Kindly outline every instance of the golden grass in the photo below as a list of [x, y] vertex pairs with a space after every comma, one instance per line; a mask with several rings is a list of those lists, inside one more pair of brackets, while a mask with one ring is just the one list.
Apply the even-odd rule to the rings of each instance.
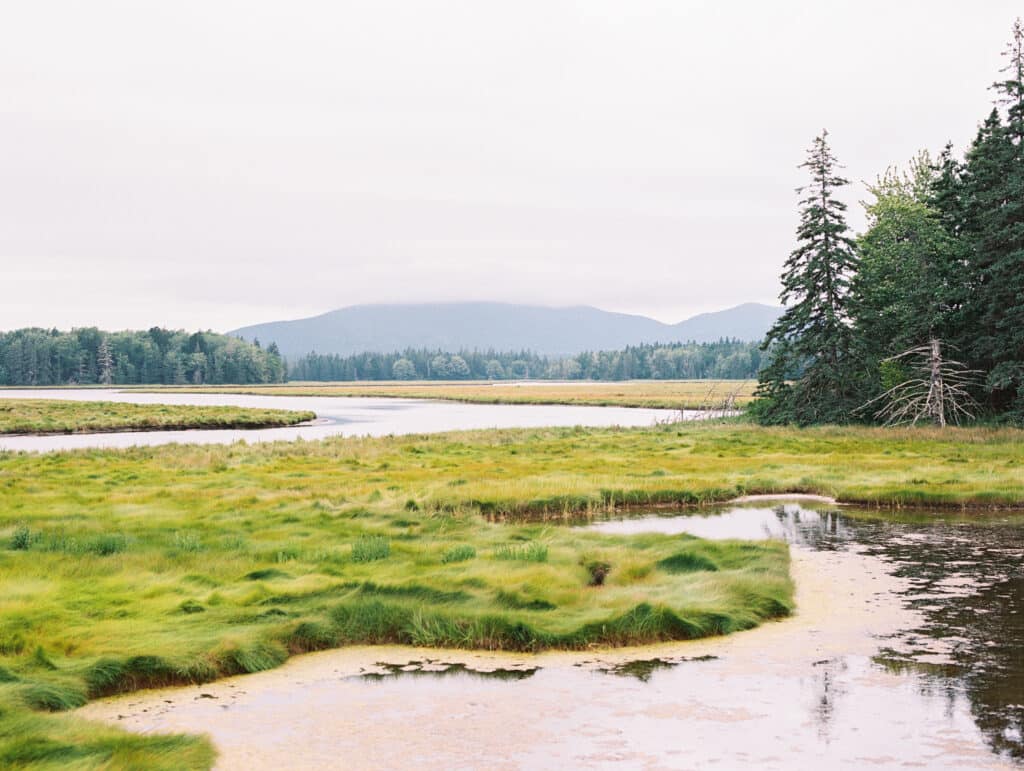
[[[566, 385], [546, 384], [540, 381], [524, 385], [495, 382], [433, 382], [429, 381], [349, 382], [326, 383], [314, 382], [296, 382], [285, 385], [168, 387], [177, 392], [202, 393], [234, 393], [297, 396], [348, 396], [434, 399], [491, 404], [555, 404], [683, 409], [717, 408], [729, 397], [733, 395], [736, 406], [744, 406], [753, 399], [756, 381], [703, 380], [681, 381], [651, 381], [606, 382], [579, 381]], [[146, 387], [147, 391], [160, 391], [165, 389]]]

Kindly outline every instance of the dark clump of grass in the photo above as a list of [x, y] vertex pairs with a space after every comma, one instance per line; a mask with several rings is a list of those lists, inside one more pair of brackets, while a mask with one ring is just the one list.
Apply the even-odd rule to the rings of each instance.
[[39, 539], [40, 534], [34, 532], [26, 525], [22, 524], [17, 526], [12, 536], [10, 543], [10, 549], [18, 551], [25, 551], [31, 548], [32, 544]]
[[281, 665], [287, 659], [288, 654], [284, 647], [278, 643], [266, 641], [258, 641], [244, 645], [233, 645], [221, 651], [217, 657], [220, 664], [220, 672], [227, 674], [236, 674], [251, 673], [271, 669]]
[[24, 705], [31, 709], [50, 712], [63, 711], [83, 706], [87, 700], [86, 692], [78, 683], [70, 681], [33, 681], [18, 687], [18, 695]]
[[90, 698], [146, 688], [158, 687], [190, 681], [183, 673], [170, 662], [160, 656], [150, 655], [140, 655], [121, 659], [110, 657], [102, 658], [92, 664], [86, 671], [84, 677]]
[[178, 605], [178, 611], [187, 614], [193, 614], [207, 611], [205, 607], [195, 599], [187, 599]]
[[496, 601], [501, 605], [508, 608], [516, 610], [545, 611], [554, 610], [558, 607], [551, 602], [541, 599], [527, 599], [522, 597], [516, 593], [498, 590], [495, 595]]
[[26, 641], [22, 634], [16, 631], [11, 632], [0, 633], [0, 655], [20, 655], [25, 649], [26, 645]]
[[128, 538], [123, 534], [102, 534], [88, 539], [83, 543], [82, 548], [83, 552], [94, 554], [98, 556], [110, 556], [127, 550], [128, 544]]
[[306, 621], [298, 624], [282, 641], [291, 653], [300, 653], [328, 649], [338, 646], [339, 633], [336, 628], [330, 624], [318, 621]]
[[30, 660], [30, 664], [33, 668], [51, 671], [55, 671], [59, 668], [50, 658], [46, 653], [42, 646], [37, 646]]
[[286, 611], [277, 607], [271, 607], [266, 610], [258, 614], [255, 618], [260, 620], [277, 618], [288, 617], [290, 614]]
[[254, 581], [259, 580], [270, 580], [280, 578], [290, 578], [289, 574], [274, 568], [268, 568], [251, 571], [244, 576], [245, 579]]
[[345, 587], [357, 588], [362, 595], [373, 595], [411, 599], [426, 603], [441, 604], [453, 602], [461, 602], [470, 599], [470, 595], [462, 591], [446, 591], [440, 590], [420, 584], [392, 585], [382, 585], [371, 582], [365, 582], [357, 584], [344, 584]]
[[475, 548], [467, 544], [460, 544], [448, 548], [443, 554], [440, 561], [445, 564], [467, 561], [476, 557], [476, 552]]
[[4, 667], [0, 666], [0, 683], [7, 683], [18, 682], [19, 680], [18, 676], [13, 673], [8, 669]]
[[412, 499], [408, 499], [405, 503], [404, 507], [406, 511], [419, 511], [420, 507], [416, 500]]
[[352, 560], [355, 562], [368, 562], [386, 559], [390, 554], [390, 541], [386, 537], [380, 536], [360, 536], [352, 545]]
[[363, 643], [372, 644], [395, 643], [409, 643], [411, 639], [407, 630], [412, 617], [412, 609], [378, 600], [360, 600], [336, 606], [330, 614], [339, 636], [339, 643]]
[[656, 566], [660, 569], [670, 573], [682, 573], [704, 571], [715, 571], [719, 569], [718, 565], [708, 558], [691, 552], [680, 552], [657, 562]]

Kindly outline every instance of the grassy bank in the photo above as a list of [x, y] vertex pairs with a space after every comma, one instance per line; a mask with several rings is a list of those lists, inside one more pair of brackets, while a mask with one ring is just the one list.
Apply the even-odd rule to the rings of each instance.
[[[207, 765], [210, 749], [198, 738], [127, 737], [44, 714], [71, 708], [98, 696], [163, 684], [195, 682], [277, 666], [291, 654], [350, 643], [380, 642], [522, 650], [613, 645], [729, 633], [789, 613], [792, 595], [786, 548], [780, 544], [712, 543], [686, 537], [650, 536], [616, 537], [536, 523], [501, 524], [485, 521], [470, 502], [440, 501], [466, 487], [467, 464], [492, 468], [536, 450], [538, 461], [553, 447], [572, 448], [580, 436], [570, 430], [246, 446], [185, 446], [40, 455], [0, 455], [0, 750], [0, 766], [131, 765], [131, 758], [176, 757], [181, 767]], [[606, 431], [593, 439], [615, 443], [620, 435]]]
[[177, 391], [208, 393], [235, 393], [300, 396], [348, 396], [437, 399], [486, 404], [553, 404], [636, 407], [675, 409], [718, 409], [728, 397], [734, 397], [735, 406], [744, 406], [752, 400], [756, 381], [679, 381], [580, 382], [562, 385], [555, 385], [538, 382], [527, 385], [518, 385], [489, 382], [385, 382], [293, 383], [286, 385], [248, 386], [172, 387]]
[[641, 430], [544, 429], [245, 446], [175, 446], [35, 455], [0, 455], [0, 766], [126, 766], [205, 767], [212, 750], [195, 737], [131, 737], [48, 714], [106, 694], [171, 683], [196, 682], [274, 667], [294, 653], [352, 643], [380, 642], [533, 650], [683, 639], [744, 629], [788, 612], [792, 599], [786, 547], [777, 543], [708, 542], [684, 536], [615, 536], [571, 530], [545, 518], [593, 513], [621, 506], [709, 502], [745, 493], [797, 490], [881, 504], [1021, 505], [1024, 501], [1024, 432], [1011, 430], [766, 429], [735, 423], [673, 425]]
[[87, 402], [40, 399], [0, 399], [0, 434], [58, 434], [126, 431], [252, 428], [286, 426], [313, 419], [315, 413], [272, 409], [249, 409], [220, 406], [198, 406], [146, 405], [111, 402]]

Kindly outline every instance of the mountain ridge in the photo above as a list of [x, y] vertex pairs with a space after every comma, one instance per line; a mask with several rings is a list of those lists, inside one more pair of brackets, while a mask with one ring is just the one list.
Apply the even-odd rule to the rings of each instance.
[[758, 303], [745, 303], [719, 311], [700, 314], [671, 325], [640, 315], [606, 311], [587, 305], [555, 307], [495, 302], [454, 302], [442, 303], [374, 304], [348, 306], [311, 317], [249, 325], [227, 333], [248, 340], [259, 339], [264, 345], [275, 341], [284, 357], [293, 360], [310, 352], [345, 355], [366, 352], [389, 352], [412, 348], [454, 350], [530, 350], [542, 355], [572, 355], [589, 350], [612, 350], [643, 343], [712, 342], [724, 338], [752, 341], [761, 339], [783, 309]]

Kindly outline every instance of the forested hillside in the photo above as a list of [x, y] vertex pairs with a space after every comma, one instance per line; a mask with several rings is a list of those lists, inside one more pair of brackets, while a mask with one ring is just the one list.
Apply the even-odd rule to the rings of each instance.
[[455, 354], [437, 350], [419, 349], [387, 354], [368, 353], [349, 356], [309, 354], [289, 364], [289, 379], [296, 381], [417, 380], [494, 380], [526, 378], [568, 380], [691, 379], [746, 379], [756, 377], [761, 364], [761, 353], [757, 344], [734, 341], [722, 341], [715, 343], [698, 343], [630, 346], [618, 351], [585, 352], [572, 357], [545, 357], [531, 352], [461, 351]]
[[425, 350], [450, 352], [493, 349], [499, 351], [529, 350], [548, 357], [569, 357], [586, 351], [619, 350], [631, 345], [697, 342], [715, 342], [724, 338], [758, 342], [781, 313], [781, 309], [752, 302], [711, 313], [701, 314], [675, 324], [668, 324], [643, 316], [611, 312], [588, 306], [562, 308], [491, 302], [457, 302], [350, 306], [306, 319], [259, 324], [228, 333], [249, 340], [275, 341], [290, 363], [311, 352], [345, 357], [368, 352]]
[[0, 386], [34, 386], [80, 384], [157, 384], [250, 383], [282, 382], [286, 368], [274, 344], [264, 348], [235, 338], [209, 332], [190, 333], [154, 328], [146, 331], [103, 332], [95, 328], [83, 328], [65, 332], [30, 327], [0, 334]]

